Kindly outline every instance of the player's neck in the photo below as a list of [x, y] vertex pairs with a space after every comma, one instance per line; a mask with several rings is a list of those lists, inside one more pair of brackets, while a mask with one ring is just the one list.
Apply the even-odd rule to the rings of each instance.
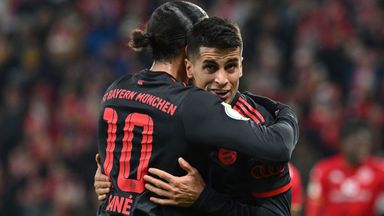
[[345, 157], [346, 162], [349, 167], [356, 168], [362, 165], [364, 160], [359, 159], [355, 158], [352, 157], [352, 158]]
[[177, 57], [173, 59], [165, 61], [154, 61], [150, 69], [151, 71], [158, 72], [165, 72], [169, 74], [179, 81], [180, 81], [184, 82], [186, 79], [186, 75], [184, 63], [184, 57]]

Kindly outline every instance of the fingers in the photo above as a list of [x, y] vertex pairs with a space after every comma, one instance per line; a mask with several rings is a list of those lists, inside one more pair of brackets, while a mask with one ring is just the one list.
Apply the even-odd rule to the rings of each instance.
[[150, 191], [160, 196], [162, 196], [168, 198], [172, 198], [172, 194], [169, 192], [160, 188], [154, 186], [150, 184], [145, 184], [145, 188]]
[[106, 182], [108, 182], [110, 185], [110, 181], [108, 177], [108, 176], [101, 174], [96, 174], [95, 177], [95, 181]]
[[96, 173], [95, 178], [95, 184], [94, 182], [95, 191], [97, 195], [99, 201], [106, 199], [107, 194], [110, 192], [111, 182], [110, 183], [108, 177], [100, 173]]
[[94, 185], [95, 189], [100, 188], [108, 188], [108, 190], [111, 186], [111, 183], [109, 177], [101, 173], [101, 171], [99, 167], [96, 171], [94, 178]]
[[98, 168], [102, 167], [101, 166], [100, 155], [98, 154], [96, 154], [95, 158]]
[[168, 191], [172, 191], [172, 187], [173, 188], [170, 184], [159, 179], [155, 178], [151, 176], [145, 175], [144, 178], [145, 181], [151, 184], [157, 186], [155, 187], [161, 188]]
[[107, 195], [105, 194], [103, 195], [98, 195], [98, 200], [101, 201], [105, 200]]
[[110, 191], [110, 189], [108, 188], [96, 188], [95, 191], [98, 196], [98, 198], [104, 196], [106, 196]]
[[164, 205], [170, 205], [174, 206], [178, 204], [173, 200], [167, 199], [163, 199], [154, 197], [150, 197], [150, 201], [151, 201], [157, 204]]
[[95, 156], [95, 160], [99, 168], [101, 166], [100, 157], [101, 156], [97, 153]]
[[174, 178], [176, 177], [162, 170], [154, 168], [149, 168], [148, 172], [157, 176], [169, 182], [171, 182], [173, 178]]
[[107, 181], [105, 181], [95, 180], [95, 181], [94, 185], [95, 189], [101, 188], [108, 189], [111, 187], [111, 182]]
[[193, 167], [185, 160], [182, 157], [178, 158], [179, 165], [182, 167], [180, 168], [182, 168], [189, 173], [195, 172], [196, 169]]
[[97, 181], [106, 182], [110, 182], [110, 181], [109, 177], [101, 173], [101, 169], [99, 167], [96, 171], [94, 178], [95, 182]]
[[102, 201], [106, 199], [107, 195], [110, 191], [111, 183], [108, 176], [102, 174], [101, 169], [100, 155], [98, 154], [95, 155], [95, 160], [97, 164], [97, 169], [94, 178], [94, 185], [96, 194], [99, 201]]

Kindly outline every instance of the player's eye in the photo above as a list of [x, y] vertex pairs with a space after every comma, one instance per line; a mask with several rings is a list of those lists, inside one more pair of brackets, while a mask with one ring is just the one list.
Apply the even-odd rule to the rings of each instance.
[[217, 70], [217, 66], [213, 64], [205, 64], [203, 67], [204, 70], [210, 73], [212, 73], [216, 71]]
[[238, 67], [238, 64], [236, 63], [229, 63], [231, 64], [227, 64], [225, 67], [225, 70], [230, 72], [234, 72]]

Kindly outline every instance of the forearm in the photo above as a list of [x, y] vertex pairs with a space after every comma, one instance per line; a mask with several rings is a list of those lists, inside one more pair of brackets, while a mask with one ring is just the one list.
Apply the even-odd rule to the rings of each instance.
[[281, 110], [280, 110], [278, 115], [276, 119], [276, 123], [272, 125], [267, 128], [272, 132], [277, 134], [275, 139], [271, 139], [271, 142], [265, 147], [271, 150], [266, 152], [271, 154], [270, 157], [273, 157], [272, 153], [277, 154], [275, 160], [277, 157], [281, 161], [290, 161], [292, 153], [298, 141], [299, 135], [299, 130], [298, 125], [297, 118], [294, 111], [287, 107]]
[[[199, 102], [197, 98], [193, 97], [190, 99], [197, 99], [194, 103], [184, 105], [184, 109], [187, 111], [183, 117], [183, 121], [187, 139], [192, 143], [199, 145], [210, 145], [232, 149], [260, 160], [280, 162], [288, 161], [297, 142], [298, 132], [297, 120], [292, 110], [288, 108], [281, 110], [278, 115], [276, 123], [270, 126], [258, 125], [250, 120], [237, 119], [227, 113], [231, 113], [228, 107], [223, 106], [219, 101], [212, 103]], [[200, 104], [198, 109], [191, 104]]]

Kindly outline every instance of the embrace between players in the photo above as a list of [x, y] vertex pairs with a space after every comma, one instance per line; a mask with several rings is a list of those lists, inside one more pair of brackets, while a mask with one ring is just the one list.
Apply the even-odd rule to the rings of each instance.
[[[132, 75], [123, 76], [110, 85], [106, 92], [117, 92], [102, 102], [99, 119], [99, 146], [98, 169], [95, 176], [95, 189], [99, 200], [103, 200], [98, 211], [98, 215], [170, 215], [290, 215], [291, 199], [291, 184], [288, 165], [292, 152], [298, 140], [298, 125], [296, 115], [288, 106], [257, 95], [238, 92], [239, 80], [242, 75], [242, 53], [243, 45], [239, 29], [235, 24], [220, 18], [209, 18], [203, 10], [192, 3], [181, 1], [172, 1], [162, 5], [154, 11], [147, 25], [146, 32], [134, 29], [129, 46], [137, 50], [149, 47], [153, 55], [154, 62], [150, 69], [146, 69]], [[164, 112], [171, 106], [173, 112]], [[187, 85], [189, 80], [195, 86]]]

